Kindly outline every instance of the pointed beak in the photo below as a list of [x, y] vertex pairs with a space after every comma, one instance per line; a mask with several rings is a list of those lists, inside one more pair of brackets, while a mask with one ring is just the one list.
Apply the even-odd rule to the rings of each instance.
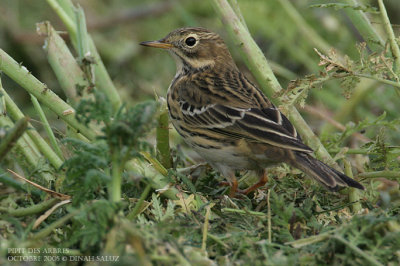
[[151, 47], [157, 48], [168, 49], [172, 48], [173, 46], [172, 44], [168, 43], [161, 39], [162, 40], [154, 41], [149, 41], [141, 42], [140, 45]]

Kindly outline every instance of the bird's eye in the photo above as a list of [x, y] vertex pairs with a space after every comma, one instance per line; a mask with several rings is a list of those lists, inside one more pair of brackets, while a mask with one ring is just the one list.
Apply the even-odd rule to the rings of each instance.
[[196, 43], [196, 39], [193, 37], [188, 37], [185, 41], [185, 43], [189, 46], [194, 46]]

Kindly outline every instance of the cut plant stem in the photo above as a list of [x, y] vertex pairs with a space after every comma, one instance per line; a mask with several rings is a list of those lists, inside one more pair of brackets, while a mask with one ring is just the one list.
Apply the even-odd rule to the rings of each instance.
[[48, 61], [52, 68], [62, 89], [67, 97], [70, 104], [75, 108], [81, 97], [80, 94], [84, 98], [88, 97], [88, 93], [89, 83], [75, 58], [70, 51], [66, 43], [59, 35], [49, 22], [37, 23], [37, 31], [39, 34], [47, 36], [45, 43], [47, 44], [42, 47], [46, 53]]
[[[81, 133], [91, 141], [95, 138], [96, 134], [95, 132], [77, 121], [74, 114], [74, 109], [64, 101], [44, 84], [34, 77], [26, 68], [19, 64], [0, 48], [0, 70], [2, 71], [27, 91], [33, 95], [43, 104], [55, 113], [70, 126]], [[72, 111], [72, 113], [66, 113], [66, 111]]]
[[[122, 102], [120, 96], [113, 83], [103, 63], [91, 37], [87, 34], [87, 42], [89, 46], [90, 53], [95, 63], [94, 66], [94, 74], [96, 78], [96, 87], [100, 90], [104, 92], [107, 96], [113, 107], [115, 113], [120, 107]], [[70, 11], [75, 9], [70, 1], [64, 2], [62, 7], [56, 0], [47, 0], [48, 3], [59, 16], [65, 25], [71, 37], [74, 46], [77, 51], [78, 49], [78, 27], [74, 21], [73, 17], [70, 17]], [[69, 4], [69, 8], [65, 7]]]

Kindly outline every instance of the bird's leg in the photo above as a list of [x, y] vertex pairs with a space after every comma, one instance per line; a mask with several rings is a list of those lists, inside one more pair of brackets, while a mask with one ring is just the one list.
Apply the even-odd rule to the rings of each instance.
[[234, 177], [231, 181], [230, 188], [229, 197], [231, 197], [231, 198], [235, 197], [238, 190], [238, 183], [236, 177]]
[[234, 177], [235, 178], [230, 178], [230, 181], [223, 181], [218, 184], [221, 186], [228, 186], [230, 187], [230, 191], [229, 196], [230, 197], [232, 198], [236, 196], [236, 194], [238, 191], [238, 183], [236, 178]]
[[265, 168], [260, 171], [257, 171], [257, 174], [258, 172], [260, 178], [258, 182], [255, 184], [251, 186], [244, 190], [237, 191], [243, 194], [247, 194], [246, 195], [251, 192], [255, 190], [260, 187], [264, 186], [267, 183], [268, 179]]

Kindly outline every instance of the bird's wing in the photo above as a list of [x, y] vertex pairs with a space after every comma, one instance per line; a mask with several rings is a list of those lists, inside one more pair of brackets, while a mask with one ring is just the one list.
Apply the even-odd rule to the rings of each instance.
[[[191, 82], [190, 84], [186, 84], [178, 98], [181, 118], [186, 126], [193, 130], [199, 129], [203, 132], [208, 129], [214, 133], [223, 135], [233, 140], [238, 139], [245, 139], [249, 141], [264, 143], [288, 149], [306, 152], [312, 152], [312, 149], [307, 146], [303, 143], [298, 135], [296, 130], [287, 118], [274, 106], [268, 100], [264, 95], [254, 87], [250, 88], [257, 91], [248, 95], [241, 100], [234, 95], [241, 89], [243, 89], [243, 85], [238, 88], [233, 88], [231, 83], [228, 89], [225, 85], [216, 89], [211, 86], [202, 86], [201, 88], [195, 83]], [[230, 93], [235, 89], [235, 94]], [[262, 103], [259, 101], [267, 101]]]

